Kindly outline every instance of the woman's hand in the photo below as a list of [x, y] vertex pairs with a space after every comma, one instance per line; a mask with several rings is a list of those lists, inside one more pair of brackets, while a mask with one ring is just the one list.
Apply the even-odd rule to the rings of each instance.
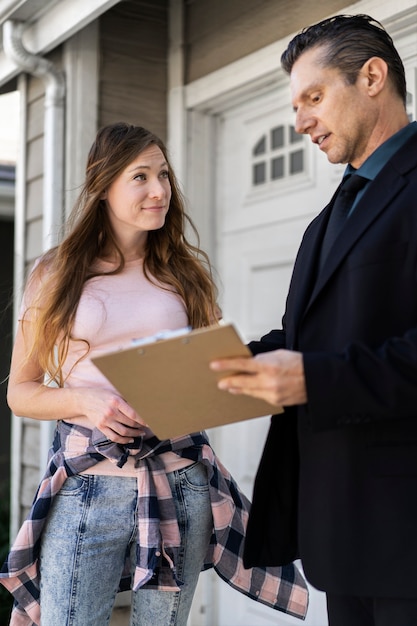
[[118, 395], [114, 392], [100, 388], [72, 388], [71, 391], [75, 396], [76, 406], [79, 406], [79, 414], [84, 416], [109, 439], [117, 443], [124, 444], [133, 442], [133, 438], [144, 435], [146, 431], [146, 425], [143, 421], [130, 405]]

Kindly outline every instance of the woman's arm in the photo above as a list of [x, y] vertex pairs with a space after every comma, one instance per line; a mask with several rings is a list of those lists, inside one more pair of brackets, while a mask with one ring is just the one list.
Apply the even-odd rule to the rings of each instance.
[[108, 438], [113, 441], [123, 444], [132, 442], [133, 438], [144, 434], [143, 422], [136, 412], [117, 394], [109, 390], [97, 388], [66, 388], [50, 387], [44, 384], [44, 374], [35, 356], [28, 357], [31, 342], [30, 332], [31, 322], [20, 321], [13, 349], [7, 395], [7, 401], [12, 411], [17, 415], [44, 420], [69, 420], [83, 415]]

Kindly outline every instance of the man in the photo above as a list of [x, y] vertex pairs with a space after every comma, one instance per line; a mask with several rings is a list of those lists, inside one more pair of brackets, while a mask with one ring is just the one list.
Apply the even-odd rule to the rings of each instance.
[[213, 369], [239, 371], [218, 383], [223, 390], [251, 395], [285, 407], [284, 413], [273, 417], [255, 486], [246, 547], [246, 564], [284, 564], [300, 555], [308, 580], [326, 593], [330, 626], [414, 626], [417, 620], [417, 123], [409, 123], [405, 107], [406, 88], [403, 65], [390, 37], [379, 23], [366, 15], [332, 17], [303, 31], [291, 41], [280, 61], [289, 75], [297, 132], [307, 134], [332, 163], [347, 163], [345, 178], [360, 174], [362, 187], [332, 244], [323, 240], [338, 193], [306, 230], [295, 264], [281, 330], [275, 330], [251, 345], [255, 358], [223, 360], [212, 364]]

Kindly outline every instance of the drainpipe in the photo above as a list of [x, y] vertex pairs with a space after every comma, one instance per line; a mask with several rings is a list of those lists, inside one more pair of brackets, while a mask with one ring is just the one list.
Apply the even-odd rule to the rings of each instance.
[[[43, 211], [42, 248], [44, 252], [57, 243], [63, 221], [63, 210], [64, 130], [65, 81], [63, 73], [50, 61], [27, 51], [22, 42], [22, 37], [26, 24], [18, 21], [8, 20], [3, 24], [3, 48], [6, 55], [24, 72], [42, 78], [45, 85], [44, 116], [43, 175]], [[51, 441], [55, 422], [51, 421], [42, 421], [40, 425], [40, 468], [42, 476]], [[16, 285], [17, 291], [20, 292], [22, 285]]]
[[18, 21], [8, 20], [3, 24], [3, 46], [5, 54], [23, 71], [43, 79], [45, 86], [44, 134], [43, 183], [43, 250], [46, 250], [57, 243], [59, 234], [63, 219], [63, 180], [64, 128], [65, 80], [64, 75], [51, 61], [31, 53], [24, 48], [22, 41], [22, 37], [26, 24]]

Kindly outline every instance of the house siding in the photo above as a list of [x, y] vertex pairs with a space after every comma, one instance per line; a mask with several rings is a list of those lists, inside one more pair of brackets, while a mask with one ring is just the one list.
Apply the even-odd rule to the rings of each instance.
[[138, 0], [121, 2], [100, 17], [100, 48], [101, 56], [99, 98], [99, 126], [122, 120], [147, 128], [166, 140], [167, 130], [167, 65], [168, 43], [168, 4], [166, 0], [156, 0], [151, 3]]
[[295, 2], [291, 0], [227, 0], [200, 0], [196, 2], [185, 3], [185, 48], [187, 52], [185, 74], [187, 84], [224, 66], [264, 47], [306, 26], [346, 7], [346, 0], [322, 0], [318, 2]]
[[44, 123], [44, 86], [41, 78], [29, 77], [28, 81], [27, 119], [26, 158], [26, 213], [25, 218], [26, 230], [25, 263], [31, 263], [42, 251], [42, 238], [39, 234], [42, 228], [43, 198], [43, 145]]

